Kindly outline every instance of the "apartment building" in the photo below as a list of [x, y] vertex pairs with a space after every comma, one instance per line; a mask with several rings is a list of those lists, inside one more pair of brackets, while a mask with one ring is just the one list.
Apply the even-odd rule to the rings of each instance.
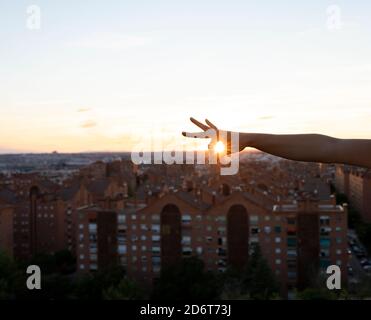
[[149, 201], [140, 208], [131, 207], [121, 210], [119, 214], [119, 229], [118, 246], [120, 261], [127, 269], [128, 275], [140, 281], [149, 283], [159, 276], [160, 270], [174, 263], [183, 257], [197, 255], [203, 260], [207, 269], [218, 272], [224, 272], [229, 265], [241, 269], [247, 264], [253, 243], [259, 244], [263, 254], [282, 284], [282, 291], [286, 292], [295, 287], [304, 287], [315, 278], [316, 272], [332, 264], [338, 264], [344, 272], [345, 280], [347, 261], [346, 239], [347, 227], [347, 207], [337, 206], [334, 198], [327, 200], [310, 200], [272, 205], [270, 199], [265, 199], [251, 191], [234, 191], [228, 195], [217, 194], [213, 197], [202, 198], [205, 192], [187, 192], [180, 190], [173, 190]]
[[79, 209], [78, 208], [77, 217], [76, 240], [77, 239], [76, 253], [78, 272], [85, 272], [101, 270], [116, 264], [118, 260], [117, 235], [117, 212], [110, 210], [106, 210], [93, 206]]

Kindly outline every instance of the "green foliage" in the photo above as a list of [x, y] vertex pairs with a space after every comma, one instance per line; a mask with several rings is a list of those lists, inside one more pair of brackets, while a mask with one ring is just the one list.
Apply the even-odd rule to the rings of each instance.
[[337, 299], [337, 295], [332, 291], [331, 291], [326, 288], [309, 288], [302, 291], [297, 294], [297, 298], [301, 300], [335, 300]]
[[144, 293], [142, 289], [133, 281], [130, 280], [126, 278], [125, 278], [120, 281], [118, 285], [109, 287], [106, 291], [105, 289], [103, 293], [103, 298], [106, 300], [140, 300], [145, 298]]
[[6, 254], [0, 251], [0, 300], [6, 300], [11, 299], [14, 295], [13, 287], [16, 280], [17, 274], [17, 270], [16, 265], [12, 259]]
[[97, 271], [99, 272], [90, 273], [80, 277], [75, 284], [75, 290], [74, 294], [76, 298], [86, 300], [99, 300], [103, 299], [103, 295], [106, 290], [117, 285], [124, 279], [125, 275], [125, 271], [123, 267], [119, 266], [111, 266], [111, 267]]
[[205, 299], [216, 299], [219, 295], [219, 284], [216, 276], [212, 273], [204, 270], [204, 265], [203, 261], [196, 257], [184, 258], [174, 266], [162, 269], [161, 275], [159, 280], [155, 285], [152, 296], [153, 299], [170, 300], [182, 300], [191, 298], [196, 300]]
[[279, 284], [268, 263], [263, 257], [259, 246], [257, 245], [253, 248], [253, 252], [249, 259], [247, 266], [242, 272], [232, 268], [230, 268], [224, 276], [223, 283], [223, 292], [221, 297], [224, 299], [245, 299], [262, 300], [275, 299], [279, 297]]

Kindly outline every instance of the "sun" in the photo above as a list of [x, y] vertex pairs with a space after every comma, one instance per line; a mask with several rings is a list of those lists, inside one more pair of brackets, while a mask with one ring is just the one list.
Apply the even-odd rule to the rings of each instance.
[[217, 153], [223, 153], [225, 149], [225, 146], [223, 142], [219, 141], [215, 144], [214, 149], [214, 151]]

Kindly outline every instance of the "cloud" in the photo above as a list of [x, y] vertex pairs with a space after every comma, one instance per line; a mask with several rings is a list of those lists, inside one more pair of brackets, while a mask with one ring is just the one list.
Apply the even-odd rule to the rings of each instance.
[[80, 39], [71, 41], [67, 43], [67, 46], [70, 47], [90, 49], [125, 49], [133, 47], [139, 47], [147, 45], [152, 43], [152, 39], [148, 37], [142, 36], [130, 35], [126, 35], [115, 33], [107, 33], [101, 32], [88, 35]]
[[91, 110], [91, 108], [81, 108], [77, 110], [77, 112], [82, 113], [83, 112], [87, 112]]
[[91, 120], [89, 120], [85, 121], [85, 122], [81, 124], [81, 128], [88, 129], [88, 128], [92, 128], [97, 126], [97, 123], [95, 121]]

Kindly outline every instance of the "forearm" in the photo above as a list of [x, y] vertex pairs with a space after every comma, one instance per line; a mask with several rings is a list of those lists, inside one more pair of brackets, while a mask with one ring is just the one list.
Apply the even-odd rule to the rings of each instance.
[[312, 162], [331, 163], [343, 163], [368, 167], [371, 167], [371, 140], [364, 140], [358, 139], [348, 140], [338, 139], [324, 135], [314, 134], [282, 135], [247, 133], [241, 134], [241, 142], [244, 147], [250, 146], [265, 152], [284, 158], [292, 160]]

